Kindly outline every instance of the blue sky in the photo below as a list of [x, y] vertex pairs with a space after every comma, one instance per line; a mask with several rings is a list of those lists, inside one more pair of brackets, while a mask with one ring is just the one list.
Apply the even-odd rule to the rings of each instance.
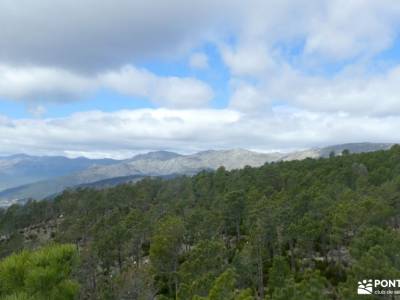
[[[136, 66], [147, 70], [159, 76], [193, 77], [207, 83], [214, 90], [214, 98], [210, 101], [209, 106], [215, 108], [223, 108], [228, 105], [230, 93], [229, 88], [229, 70], [224, 64], [215, 45], [206, 43], [201, 47], [197, 47], [179, 59], [175, 58], [170, 59], [166, 58], [142, 60]], [[39, 117], [31, 112], [37, 104], [45, 110], [40, 117], [66, 117], [75, 112], [98, 110], [109, 112], [117, 111], [123, 109], [156, 108], [157, 106], [152, 103], [145, 97], [127, 95], [109, 88], [100, 88], [86, 95], [71, 98], [61, 102], [45, 101], [38, 99], [34, 103], [30, 103], [29, 99], [20, 101], [16, 101], [9, 97], [0, 98], [0, 111], [5, 115], [14, 118], [24, 118]], [[207, 57], [208, 63], [208, 68], [194, 68], [190, 66], [190, 56], [197, 53], [202, 53]]]
[[181, 0], [141, 2], [135, 1], [60, 1], [40, 0], [30, 4], [18, 0], [0, 2], [0, 155], [24, 152], [29, 154], [127, 158], [135, 153], [156, 150], [171, 150], [186, 153], [209, 149], [244, 148], [262, 151], [286, 151], [346, 142], [399, 142], [398, 129], [400, 125], [400, 2], [391, 0], [375, 1], [314, 0], [300, 1], [251, 0], [245, 3], [241, 1], [185, 1]]

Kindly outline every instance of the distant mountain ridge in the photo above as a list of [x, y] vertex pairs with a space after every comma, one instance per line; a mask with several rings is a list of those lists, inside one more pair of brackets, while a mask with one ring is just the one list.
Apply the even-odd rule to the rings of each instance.
[[[134, 182], [147, 176], [193, 175], [202, 170], [214, 170], [221, 166], [229, 170], [242, 168], [246, 166], [258, 167], [268, 162], [306, 159], [308, 157], [312, 158], [327, 157], [333, 152], [338, 156], [346, 149], [353, 153], [368, 152], [388, 149], [394, 144], [372, 143], [350, 143], [287, 153], [260, 153], [242, 149], [220, 150], [210, 150], [188, 155], [183, 155], [172, 152], [164, 151], [151, 152], [137, 155], [129, 159], [119, 161], [107, 159], [101, 160], [91, 160], [86, 158], [70, 159], [63, 157], [34, 157], [23, 155], [17, 155], [6, 158], [0, 157], [0, 180], [13, 165], [15, 170], [13, 174], [23, 173], [24, 168], [30, 171], [29, 167], [32, 163], [36, 172], [43, 172], [45, 179], [20, 185], [0, 191], [0, 206], [5, 206], [17, 200], [30, 198], [41, 199], [59, 193], [69, 187], [104, 187], [111, 186], [125, 182]], [[15, 160], [22, 159], [22, 169], [18, 169]], [[53, 173], [58, 173], [52, 177], [45, 178]], [[59, 165], [60, 170], [56, 170]]]
[[302, 151], [298, 151], [290, 153], [282, 157], [282, 160], [298, 160], [308, 158], [317, 158], [322, 157], [327, 158], [332, 152], [336, 155], [340, 155], [344, 150], [348, 150], [352, 153], [357, 153], [370, 152], [382, 150], [388, 150], [395, 144], [391, 143], [370, 143], [364, 142], [366, 143], [350, 143], [335, 145], [319, 148], [314, 148]]
[[63, 176], [84, 170], [90, 167], [97, 166], [103, 166], [116, 163], [118, 161], [111, 159], [90, 159], [82, 157], [76, 158], [69, 158], [61, 156], [32, 156], [24, 154], [16, 154], [16, 155], [0, 157], [0, 190], [14, 187], [56, 177]]

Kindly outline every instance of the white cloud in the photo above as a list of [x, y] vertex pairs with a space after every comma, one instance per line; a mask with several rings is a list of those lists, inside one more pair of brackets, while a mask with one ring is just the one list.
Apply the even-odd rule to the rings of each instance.
[[131, 66], [127, 66], [118, 71], [109, 72], [100, 76], [100, 80], [104, 85], [122, 93], [132, 96], [146, 97], [155, 103], [164, 107], [181, 108], [189, 108], [206, 106], [213, 96], [213, 91], [208, 85], [201, 81], [193, 78], [181, 77], [159, 77], [145, 70], [135, 68]]
[[390, 47], [399, 33], [400, 2], [395, 0], [384, 0], [380, 1], [370, 0], [356, 0], [352, 1], [340, 0], [302, 0], [298, 1], [282, 0], [253, 0], [245, 3], [241, 9], [242, 13], [237, 20], [238, 25], [237, 29], [241, 42], [245, 44], [249, 41], [266, 41], [270, 46], [279, 45], [283, 43], [288, 45], [299, 40], [304, 42], [304, 54], [318, 54], [322, 59], [336, 61], [362, 56], [370, 56]]
[[[89, 153], [124, 153], [152, 149], [176, 149], [188, 151], [198, 148], [203, 142], [219, 144], [220, 135], [214, 130], [219, 127], [228, 127], [240, 119], [240, 114], [234, 111], [226, 110], [180, 110], [158, 109], [142, 109], [129, 111], [120, 111], [113, 113], [105, 113], [97, 111], [77, 113], [66, 118], [48, 119], [34, 119], [12, 120], [4, 117], [0, 119], [0, 139], [2, 146], [1, 153], [14, 153], [21, 152], [21, 148], [30, 153], [41, 154], [52, 154]], [[193, 141], [192, 145], [187, 144]]]
[[241, 81], [233, 81], [231, 85], [232, 85], [233, 92], [230, 101], [229, 107], [236, 109], [240, 111], [251, 113], [257, 112], [258, 113], [265, 113], [266, 110], [270, 108], [271, 100], [266, 93], [258, 86]]
[[204, 53], [200, 52], [196, 52], [191, 55], [189, 59], [189, 66], [194, 69], [206, 69], [209, 67], [208, 60], [208, 56]]
[[99, 79], [102, 83], [102, 85], [107, 86], [124, 94], [144, 97], [150, 94], [154, 87], [154, 82], [158, 79], [155, 75], [148, 71], [143, 69], [138, 69], [131, 66], [125, 66], [119, 70], [107, 72], [107, 73], [99, 75]]
[[357, 115], [400, 115], [400, 66], [396, 66], [382, 74], [357, 74], [344, 72], [332, 79], [328, 79], [300, 77], [293, 82], [294, 88], [290, 90], [286, 97], [292, 103], [314, 111], [342, 111]]
[[192, 152], [200, 150], [239, 147], [268, 150], [277, 149], [281, 150], [356, 141], [395, 142], [400, 122], [400, 117], [369, 117], [335, 113], [313, 113], [302, 110], [284, 109], [275, 109], [271, 114], [251, 116], [232, 110], [203, 109], [197, 110], [146, 109], [108, 113], [96, 111], [75, 114], [65, 118], [49, 119], [33, 119], [13, 120], [0, 116], [0, 128], [1, 154], [21, 152], [21, 149], [32, 154], [45, 154], [82, 155], [93, 157], [105, 156], [112, 157], [129, 157], [131, 154], [150, 150], [165, 149], [183, 152]]
[[[238, 44], [236, 52], [221, 48], [221, 53], [231, 71], [232, 79], [231, 88], [232, 92], [229, 106], [244, 112], [255, 112], [266, 111], [278, 103], [316, 112], [342, 112], [367, 116], [392, 115], [400, 115], [400, 65], [396, 64], [379, 66], [377, 63], [360, 61], [348, 64], [334, 72], [318, 72], [318, 68], [308, 68], [296, 63], [292, 63], [285, 59], [284, 55], [275, 51], [273, 55], [269, 55], [267, 50], [260, 48], [257, 44], [253, 45], [249, 44], [245, 46]], [[239, 49], [259, 49], [259, 51], [243, 51]]]
[[47, 110], [43, 105], [31, 105], [29, 106], [28, 107], [28, 112], [33, 116], [38, 118], [43, 117]]
[[[351, 67], [331, 77], [311, 76], [285, 65], [282, 65], [270, 74], [264, 74], [258, 77], [260, 82], [258, 87], [253, 86], [253, 94], [261, 94], [270, 99], [278, 100], [292, 106], [297, 107], [311, 111], [324, 112], [344, 112], [356, 115], [372, 116], [385, 115], [400, 115], [400, 66], [396, 66], [378, 74], [371, 73], [364, 69], [354, 68]], [[238, 102], [237, 95], [230, 100], [232, 104]], [[259, 102], [258, 98], [254, 102]], [[254, 109], [259, 109], [256, 105]]]
[[232, 74], [245, 76], [248, 75], [256, 76], [262, 74], [267, 71], [274, 66], [274, 61], [270, 56], [265, 46], [258, 43], [253, 43], [244, 45], [240, 44], [236, 49], [226, 45], [221, 45], [220, 50], [225, 64], [229, 67]]
[[157, 84], [157, 88], [153, 92], [155, 101], [156, 101], [166, 107], [181, 108], [204, 107], [213, 97], [213, 91], [208, 85], [196, 79], [190, 78], [169, 77], [158, 81]]
[[[5, 0], [0, 3], [0, 92], [2, 98], [31, 99], [76, 99], [94, 90], [105, 83], [118, 91], [141, 97], [149, 97], [154, 103], [168, 107], [202, 107], [212, 98], [212, 91], [206, 84], [194, 78], [161, 77], [142, 69], [124, 66], [144, 57], [165, 57], [165, 53], [186, 58], [194, 45], [199, 45], [207, 41], [218, 45], [223, 59], [234, 77], [248, 76], [261, 79], [262, 83], [257, 85], [268, 98], [272, 98], [266, 86], [279, 86], [285, 90], [292, 87], [276, 83], [275, 76], [286, 81], [288, 76], [297, 78], [294, 83], [300, 82], [314, 89], [312, 82], [330, 82], [322, 77], [318, 78], [300, 77], [279, 69], [291, 64], [293, 59], [302, 62], [298, 68], [324, 68], [324, 63], [332, 61], [349, 63], [347, 59], [365, 59], [389, 47], [399, 34], [400, 2], [396, 0], [357, 0], [353, 1], [335, 0], [309, 0], [291, 1], [287, 0], [213, 1], [192, 1], [190, 5], [182, 0], [143, 2], [118, 0], [95, 1], [91, 0], [77, 2], [41, 0], [31, 4]], [[208, 58], [202, 53], [195, 53], [188, 62], [193, 67], [206, 67]], [[304, 90], [295, 102], [308, 103], [312, 93]], [[182, 55], [182, 49], [186, 49], [186, 54]], [[313, 100], [322, 103], [326, 100]], [[342, 102], [337, 100], [328, 102]]]
[[32, 100], [49, 100], [54, 101], [68, 99], [74, 99], [94, 90], [97, 86], [94, 80], [62, 69], [41, 67], [14, 67], [0, 64], [0, 97], [29, 101]]
[[[65, 118], [14, 120], [0, 116], [0, 142], [4, 153], [20, 152], [22, 148], [31, 153], [99, 156], [105, 154], [120, 157], [133, 151], [163, 149], [186, 151], [225, 147], [242, 147], [260, 149], [294, 148], [354, 141], [393, 141], [400, 125], [400, 66], [396, 63], [378, 69], [375, 55], [391, 47], [400, 32], [400, 2], [396, 0], [308, 0], [190, 1], [177, 0], [148, 2], [117, 0], [58, 1], [40, 0], [30, 3], [20, 0], [6, 0], [0, 3], [0, 98], [31, 100], [32, 107], [42, 101], [63, 101], [79, 98], [101, 88], [107, 88], [134, 97], [142, 97], [165, 109], [122, 111], [114, 113], [94, 112], [80, 113]], [[154, 58], [165, 59], [170, 63], [186, 57], [205, 43], [216, 45], [231, 75], [229, 79], [231, 99], [227, 109], [206, 109], [215, 92], [204, 81], [189, 77], [161, 76], [133, 65]], [[188, 59], [191, 68], [205, 68], [209, 63], [204, 53], [196, 53]], [[210, 65], [210, 73], [222, 72]]]
[[184, 77], [165, 77], [159, 76], [144, 69], [138, 69], [130, 65], [124, 67], [118, 70], [105, 73], [101, 73], [94, 76], [81, 75], [60, 69], [36, 67], [22, 67], [18, 68], [8, 66], [0, 65], [0, 97], [21, 100], [31, 103], [29, 108], [32, 108], [34, 102], [51, 102], [77, 100], [81, 97], [102, 87], [111, 89], [130, 96], [147, 98], [155, 104], [167, 107], [183, 108], [204, 106], [213, 98], [213, 91], [207, 84], [194, 78]]
[[251, 0], [247, 1], [231, 0], [194, 0], [189, 2], [182, 0], [155, 0], [146, 2], [140, 1], [112, 0], [59, 1], [43, 0], [32, 2], [20, 0], [2, 0], [0, 4], [0, 62], [8, 64], [29, 64], [45, 66], [53, 66], [71, 69], [95, 71], [118, 68], [135, 60], [157, 56], [175, 56], [191, 50], [193, 46], [199, 46], [205, 41], [215, 40], [232, 35], [243, 40], [262, 40], [272, 45], [297, 39], [305, 40], [307, 53], [317, 53], [325, 57], [336, 59], [353, 57], [358, 55], [375, 53], [389, 46], [399, 32], [400, 3], [396, 0], [297, 0]]
[[340, 0], [328, 1], [320, 11], [320, 13], [315, 15], [309, 22], [306, 40], [305, 52], [309, 54], [318, 53], [334, 59], [344, 59], [353, 57], [357, 55], [371, 55], [389, 47], [394, 40], [397, 34], [396, 29], [399, 23], [400, 4], [398, 1], [386, 0], [382, 1], [366, 0], [356, 0], [352, 1]]
[[221, 21], [220, 13], [229, 8], [232, 1], [222, 0], [218, 1], [204, 0], [194, 0], [189, 3], [184, 0], [175, 0], [165, 1], [161, 0], [145, 1], [110, 0], [86, 0], [82, 1], [72, 0], [59, 0], [55, 2], [51, 0], [40, 0], [33, 2], [21, 0], [2, 0], [0, 4], [0, 61], [12, 64], [28, 64], [60, 67], [74, 70], [97, 71], [118, 68], [133, 61], [140, 59], [163, 55], [168, 56], [174, 56], [188, 49], [211, 36], [216, 27], [220, 31], [224, 26]]

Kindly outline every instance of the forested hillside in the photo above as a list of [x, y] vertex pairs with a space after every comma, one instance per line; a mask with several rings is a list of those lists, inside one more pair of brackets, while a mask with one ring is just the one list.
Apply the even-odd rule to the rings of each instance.
[[[328, 299], [357, 299], [357, 281], [368, 278], [400, 278], [400, 146], [393, 146], [390, 150], [359, 154], [345, 153], [327, 158], [271, 163], [260, 167], [229, 171], [221, 168], [214, 172], [203, 172], [195, 176], [170, 179], [145, 179], [133, 185], [123, 185], [103, 190], [82, 189], [77, 191], [67, 191], [52, 201], [30, 202], [23, 206], [14, 205], [0, 212], [0, 256], [3, 258], [21, 249], [35, 249], [51, 243], [75, 244], [80, 263], [71, 272], [71, 289], [59, 299], [73, 299], [75, 294], [80, 299], [133, 299], [232, 300], [271, 299], [275, 300]], [[8, 296], [1, 287], [6, 273], [0, 264], [0, 298]], [[374, 299], [372, 294], [361, 299]]]

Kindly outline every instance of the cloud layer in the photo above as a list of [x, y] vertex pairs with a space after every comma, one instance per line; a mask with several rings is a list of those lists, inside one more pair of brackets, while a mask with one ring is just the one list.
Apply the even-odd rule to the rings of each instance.
[[105, 0], [100, 2], [94, 0], [74, 1], [60, 0], [56, 2], [49, 0], [43, 0], [32, 2], [21, 0], [3, 0], [0, 5], [0, 62], [11, 64], [47, 65], [80, 70], [94, 70], [116, 68], [144, 57], [175, 54], [200, 44], [205, 40], [214, 40], [228, 33], [243, 41], [263, 41], [271, 45], [296, 39], [303, 39], [306, 54], [319, 54], [328, 58], [340, 59], [375, 53], [389, 47], [398, 33], [397, 26], [399, 22], [400, 4], [397, 0], [357, 0], [353, 1], [337, 0], [302, 0], [298, 1], [280, 0], [219, 1], [203, 0], [186, 1], [180, 0], [163, 1], [159, 0], [149, 2], [120, 0]]
[[[39, 154], [58, 154], [119, 157], [135, 151], [166, 149], [188, 152], [204, 149], [242, 147], [263, 150], [288, 149], [355, 141], [397, 141], [396, 129], [400, 124], [400, 57], [398, 53], [400, 28], [400, 2], [396, 0], [309, 0], [189, 1], [179, 0], [146, 2], [122, 0], [49, 1], [2, 0], [0, 5], [0, 109], [2, 100], [23, 102], [35, 118], [13, 119], [0, 111], [0, 154], [23, 152]], [[145, 100], [152, 109], [122, 110], [111, 112], [98, 110], [78, 113], [61, 118], [46, 117], [46, 105], [76, 101], [78, 109], [80, 101], [103, 90], [126, 96], [123, 101]]]
[[195, 78], [167, 76], [162, 77], [154, 74], [144, 69], [139, 69], [129, 65], [117, 70], [98, 74], [95, 76], [84, 76], [61, 69], [37, 67], [19, 68], [0, 65], [0, 97], [8, 98], [32, 102], [46, 102], [78, 100], [85, 95], [101, 88], [111, 89], [127, 96], [147, 98], [153, 103], [167, 107], [176, 107], [180, 108], [197, 107], [205, 106], [213, 97], [213, 91], [207, 84]]
[[3, 0], [0, 5], [0, 61], [11, 64], [48, 65], [84, 71], [102, 70], [112, 68], [117, 68], [134, 60], [141, 59], [154, 55], [175, 53], [187, 49], [209, 34], [208, 29], [217, 25], [221, 8], [228, 6], [228, 1], [194, 1], [172, 0], [167, 2], [162, 0], [152, 1], [105, 0], [101, 1], [91, 0], [75, 1], [59, 0], [61, 1], [42, 0], [33, 2], [21, 0]]
[[[139, 110], [129, 110], [107, 113], [96, 111], [74, 114], [67, 118], [14, 120], [0, 116], [0, 137], [3, 153], [16, 153], [28, 149], [31, 154], [62, 154], [72, 156], [84, 155], [90, 157], [106, 156], [115, 158], [128, 157], [137, 152], [166, 149], [187, 153], [207, 149], [220, 149], [238, 147], [260, 150], [270, 150], [274, 149], [289, 150], [324, 144], [358, 141], [367, 139], [377, 141], [395, 142], [400, 122], [400, 117], [391, 117], [379, 118], [358, 116], [354, 117], [343, 114], [318, 114], [305, 111], [292, 111], [285, 109], [275, 109], [270, 115], [259, 115], [250, 117], [233, 110], [202, 109], [197, 110], [141, 109]], [[352, 135], [347, 135], [350, 130]]]

